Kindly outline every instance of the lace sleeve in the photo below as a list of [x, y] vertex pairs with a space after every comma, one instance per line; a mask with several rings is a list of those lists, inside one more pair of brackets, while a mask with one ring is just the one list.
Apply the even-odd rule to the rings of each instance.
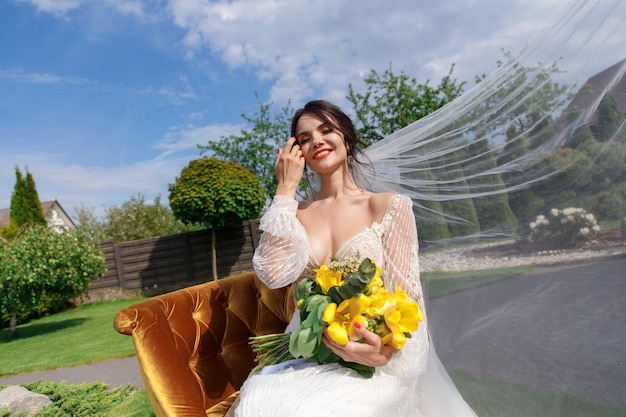
[[[395, 288], [396, 285], [406, 291], [410, 297], [418, 302], [423, 312], [425, 312], [420, 277], [418, 251], [418, 241], [415, 217], [412, 210], [412, 202], [407, 196], [395, 196], [390, 219], [383, 237], [383, 248], [385, 256], [385, 262], [383, 274], [387, 288]], [[429, 345], [426, 320], [424, 320], [408, 340], [404, 348], [395, 354], [391, 361], [380, 370], [397, 376], [414, 377], [422, 374], [426, 366], [426, 362]]]
[[255, 251], [253, 259], [253, 267], [259, 278], [270, 288], [279, 288], [290, 284], [298, 278], [306, 266], [308, 255], [308, 240], [305, 230], [296, 217], [298, 202], [292, 198], [281, 196], [275, 196], [269, 209], [262, 217], [260, 223], [261, 236], [259, 245]]
[[398, 195], [394, 197], [393, 205], [390, 218], [383, 237], [383, 249], [385, 256], [384, 274], [387, 286], [394, 289], [396, 285], [403, 289], [412, 298], [418, 301], [423, 309], [423, 300], [420, 276], [418, 250], [418, 239], [415, 218], [412, 209], [412, 201], [407, 197]]

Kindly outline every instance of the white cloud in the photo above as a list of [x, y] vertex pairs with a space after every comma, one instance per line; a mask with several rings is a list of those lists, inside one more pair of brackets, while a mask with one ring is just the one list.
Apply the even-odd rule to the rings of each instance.
[[[494, 0], [441, 2], [433, 0], [414, 2], [385, 2], [366, 0], [358, 2], [323, 0], [313, 3], [307, 1], [281, 0], [266, 1], [246, 0], [219, 2], [169, 0], [169, 5], [175, 24], [185, 30], [184, 45], [192, 56], [197, 56], [205, 50], [220, 57], [229, 67], [256, 71], [260, 80], [273, 80], [270, 100], [281, 103], [290, 98], [296, 103], [313, 95], [343, 101], [348, 83], [358, 83], [370, 69], [385, 70], [391, 62], [395, 71], [403, 71], [421, 81], [429, 80], [436, 82], [449, 71], [451, 65], [456, 64], [454, 76], [473, 85], [474, 76], [492, 72], [503, 57], [501, 50], [515, 53], [565, 12], [587, 5], [564, 0], [550, 0], [539, 2], [516, 0], [504, 3]], [[625, 39], [622, 33], [619, 37], [622, 46]], [[624, 18], [620, 17], [620, 26], [624, 26]]]
[[227, 136], [240, 133], [243, 127], [239, 125], [227, 124], [218, 124], [216, 125], [201, 126], [189, 125], [179, 128], [174, 128], [169, 131], [161, 141], [156, 144], [154, 148], [159, 150], [163, 150], [165, 155], [177, 152], [184, 151], [191, 149], [197, 149], [197, 145], [205, 145], [210, 141], [214, 141]]
[[[362, 0], [356, 3], [345, 0], [320, 0], [314, 3], [303, 0], [235, 0], [226, 2], [201, 0], [168, 0], [164, 3], [155, 3], [144, 0], [104, 0], [104, 6], [123, 14], [144, 18], [148, 16], [165, 16], [184, 32], [180, 39], [181, 54], [190, 61], [217, 60], [231, 68], [254, 72], [260, 81], [271, 83], [269, 100], [280, 104], [291, 98], [294, 104], [313, 97], [322, 97], [345, 103], [346, 86], [350, 83], [359, 84], [370, 69], [385, 70], [391, 62], [395, 71], [403, 71], [423, 82], [430, 80], [434, 83], [447, 74], [452, 64], [456, 64], [454, 77], [473, 85], [474, 76], [494, 71], [497, 61], [503, 58], [502, 50], [517, 52], [560, 15], [581, 6], [585, 2], [564, 0], [547, 0], [539, 2], [527, 0], [514, 0], [504, 3], [498, 0], [459, 0], [444, 2], [436, 0], [384, 2], [376, 0]], [[97, 4], [89, 0], [27, 0], [39, 9], [58, 14], [88, 4]], [[154, 88], [145, 91], [175, 100], [194, 99], [193, 93], [183, 95], [184, 89]], [[625, 39], [623, 33], [616, 41], [622, 46]]]
[[191, 100], [198, 100], [198, 95], [195, 91], [187, 75], [183, 74], [178, 74], [174, 81], [169, 85], [158, 87], [149, 86], [141, 90], [139, 94], [156, 97], [161, 101], [175, 105], [182, 105]]
[[78, 8], [82, 5], [89, 2], [91, 0], [18, 0], [19, 3], [28, 4], [34, 5], [39, 12], [45, 12], [53, 14], [59, 16], [63, 16], [69, 11]]
[[64, 84], [87, 85], [96, 85], [97, 83], [86, 78], [80, 77], [67, 77], [48, 73], [26, 72], [20, 69], [0, 69], [0, 79], [2, 79], [26, 83], [39, 84]]
[[114, 10], [123, 15], [130, 15], [139, 18], [143, 18], [147, 16], [145, 3], [141, 0], [16, 0], [20, 3], [33, 5], [38, 12], [44, 12], [52, 14], [59, 17], [65, 17], [71, 11], [79, 9], [84, 6], [105, 6]]
[[[358, 81], [370, 69], [385, 69], [391, 61], [395, 69], [418, 75], [420, 79], [439, 78], [447, 73], [452, 63], [471, 59], [484, 61], [481, 73], [494, 68], [498, 56], [491, 56], [487, 60], [473, 52], [478, 49], [485, 53], [499, 53], [498, 45], [509, 36], [497, 32], [506, 28], [505, 23], [494, 21], [492, 28], [479, 25], [494, 7], [503, 8], [498, 2], [463, 3], [459, 1], [454, 9], [435, 1], [419, 2], [390, 2], [362, 1], [357, 4], [345, 1], [326, 0], [313, 3], [302, 1], [271, 1], [245, 0], [221, 3], [181, 0], [170, 0], [169, 5], [175, 23], [186, 31], [183, 43], [196, 56], [204, 48], [219, 56], [228, 66], [255, 69], [261, 79], [274, 78], [271, 100], [284, 103], [289, 97], [296, 102], [315, 93], [328, 98], [343, 100], [347, 84]], [[519, 27], [510, 29], [507, 33], [524, 34]], [[463, 73], [464, 79], [471, 79], [479, 73]], [[495, 31], [495, 38], [484, 37], [487, 30]], [[523, 8], [533, 10], [533, 3], [526, 3]], [[474, 48], [479, 43], [490, 48]], [[483, 16], [482, 20], [471, 20], [476, 16]]]

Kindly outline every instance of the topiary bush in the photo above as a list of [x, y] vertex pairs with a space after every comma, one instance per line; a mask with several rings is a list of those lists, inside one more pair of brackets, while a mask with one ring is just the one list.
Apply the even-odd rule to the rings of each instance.
[[534, 222], [530, 222], [530, 240], [536, 242], [547, 244], [554, 247], [569, 247], [579, 245], [596, 237], [599, 232], [600, 228], [594, 215], [585, 211], [584, 209], [570, 207], [561, 210], [553, 208], [547, 216], [543, 215], [538, 215]]

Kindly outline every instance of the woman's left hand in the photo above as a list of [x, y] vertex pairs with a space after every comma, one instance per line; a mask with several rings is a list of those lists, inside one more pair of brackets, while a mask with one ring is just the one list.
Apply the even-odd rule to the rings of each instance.
[[326, 329], [324, 330], [323, 341], [332, 351], [343, 359], [348, 362], [353, 362], [368, 366], [378, 367], [387, 364], [397, 349], [387, 345], [383, 345], [380, 337], [376, 334], [368, 330], [364, 327], [355, 325], [355, 329], [357, 333], [363, 339], [359, 342], [350, 341], [345, 345], [340, 345], [333, 341], [326, 333]]

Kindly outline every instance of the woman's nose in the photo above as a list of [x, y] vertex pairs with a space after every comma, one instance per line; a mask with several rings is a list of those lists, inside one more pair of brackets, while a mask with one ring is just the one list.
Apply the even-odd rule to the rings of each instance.
[[311, 141], [313, 146], [316, 147], [323, 143], [323, 136], [321, 133], [317, 132], [316, 132], [312, 134]]

